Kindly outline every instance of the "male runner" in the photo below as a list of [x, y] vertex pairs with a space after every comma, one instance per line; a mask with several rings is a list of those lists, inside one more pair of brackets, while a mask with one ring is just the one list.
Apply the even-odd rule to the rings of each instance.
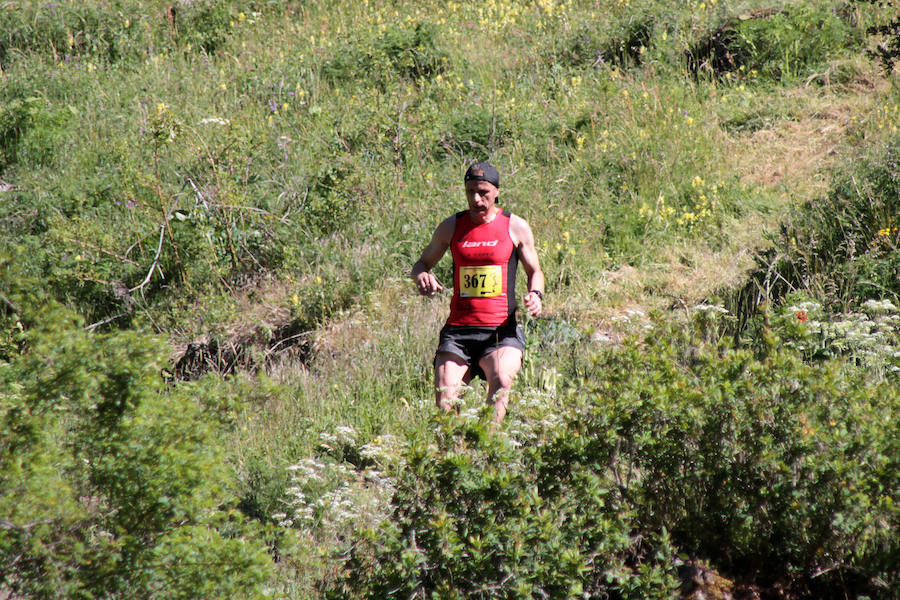
[[539, 265], [532, 232], [526, 221], [497, 206], [500, 182], [498, 170], [488, 162], [471, 164], [464, 176], [468, 210], [459, 212], [440, 223], [411, 272], [420, 294], [431, 297], [443, 288], [431, 271], [449, 247], [453, 260], [453, 293], [448, 320], [442, 329], [434, 362], [437, 406], [445, 410], [452, 409], [460, 385], [482, 375], [488, 384], [487, 401], [494, 404], [494, 422], [499, 424], [506, 414], [509, 393], [514, 377], [520, 369], [525, 345], [524, 334], [515, 317], [516, 308], [515, 287], [517, 265], [520, 261], [526, 273], [529, 292], [523, 297], [525, 308], [532, 317], [539, 316], [542, 309], [544, 277]]

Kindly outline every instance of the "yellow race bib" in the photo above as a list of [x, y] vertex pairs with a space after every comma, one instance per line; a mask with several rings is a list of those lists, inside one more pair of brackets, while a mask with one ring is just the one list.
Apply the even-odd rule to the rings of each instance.
[[473, 297], [494, 297], [502, 294], [502, 265], [484, 265], [482, 266], [460, 266], [459, 274], [460, 297], [468, 298]]

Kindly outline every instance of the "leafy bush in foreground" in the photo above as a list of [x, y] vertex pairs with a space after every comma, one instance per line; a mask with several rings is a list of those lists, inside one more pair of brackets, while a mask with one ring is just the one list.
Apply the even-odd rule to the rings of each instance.
[[680, 335], [674, 328], [650, 337], [646, 345], [598, 356], [584, 364], [592, 401], [579, 407], [570, 427], [591, 440], [587, 445], [573, 434], [564, 443], [587, 463], [612, 464], [625, 494], [639, 511], [641, 529], [669, 528], [675, 546], [692, 555], [713, 558], [719, 568], [763, 585], [784, 587], [804, 597], [820, 597], [826, 593], [867, 593], [875, 597], [890, 598], [900, 576], [897, 568], [900, 482], [897, 469], [900, 443], [893, 416], [900, 405], [900, 396], [892, 385], [867, 383], [864, 373], [843, 369], [837, 361], [813, 368], [791, 351], [776, 351], [777, 338], [762, 339], [756, 352], [673, 343]]
[[[603, 466], [573, 465], [571, 456], [553, 454], [553, 446], [522, 448], [503, 437], [490, 434], [485, 422], [452, 422], [441, 427], [441, 445], [412, 444], [405, 467], [397, 477], [393, 517], [377, 530], [362, 530], [344, 566], [347, 576], [328, 591], [331, 598], [573, 598], [606, 596], [629, 598], [668, 598], [676, 586], [670, 548], [664, 533], [646, 537], [634, 534], [634, 516]], [[555, 473], [567, 469], [566, 481], [549, 483]]]
[[545, 408], [561, 417], [516, 439], [490, 432], [484, 422], [465, 414], [440, 424], [436, 444], [414, 443], [405, 451], [395, 476], [391, 518], [379, 529], [364, 529], [352, 537], [344, 577], [331, 588], [330, 597], [503, 598], [579, 597], [664, 598], [674, 593], [676, 567], [689, 557], [707, 559], [741, 586], [783, 591], [796, 599], [865, 594], [872, 598], [891, 598], [900, 577], [897, 567], [900, 481], [900, 440], [892, 417], [900, 406], [900, 394], [890, 386], [865, 383], [863, 375], [838, 365], [810, 366], [792, 351], [778, 351], [772, 340], [761, 343], [757, 353], [695, 342], [677, 329], [662, 327], [645, 342], [586, 356], [574, 362], [564, 408]]
[[35, 598], [151, 598], [258, 597], [270, 571], [270, 559], [238, 512], [227, 508], [229, 476], [214, 426], [201, 415], [201, 407], [185, 392], [166, 390], [159, 372], [164, 350], [149, 337], [130, 331], [91, 336], [72, 314], [34, 293], [34, 283], [16, 273], [8, 260], [0, 263], [0, 331], [16, 340], [0, 362], [0, 422], [4, 431], [0, 446], [0, 590]]

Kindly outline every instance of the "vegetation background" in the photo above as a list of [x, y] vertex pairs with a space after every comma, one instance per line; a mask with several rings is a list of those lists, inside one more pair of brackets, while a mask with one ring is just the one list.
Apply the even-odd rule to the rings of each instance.
[[[900, 392], [900, 95], [894, 73], [898, 8], [895, 2], [831, 1], [491, 0], [459, 2], [233, 0], [7, 0], [0, 9], [0, 598], [691, 598], [898, 598], [900, 587]], [[430, 358], [449, 297], [418, 298], [406, 274], [438, 222], [464, 204], [460, 173], [475, 159], [491, 159], [503, 174], [501, 203], [531, 223], [548, 283], [545, 317], [525, 322], [529, 346], [504, 427], [490, 433], [479, 385], [463, 396], [460, 415], [439, 415], [433, 407]], [[436, 269], [440, 281], [451, 280], [447, 260]]]

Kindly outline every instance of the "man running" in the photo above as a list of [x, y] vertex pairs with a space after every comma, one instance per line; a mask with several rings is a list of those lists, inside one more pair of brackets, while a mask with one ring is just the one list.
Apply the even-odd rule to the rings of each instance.
[[469, 210], [459, 212], [440, 223], [411, 272], [420, 294], [431, 297], [443, 288], [431, 271], [449, 247], [453, 260], [453, 291], [449, 317], [441, 332], [434, 362], [437, 406], [445, 410], [453, 408], [460, 385], [479, 375], [488, 382], [487, 400], [494, 405], [494, 422], [499, 424], [506, 414], [509, 393], [513, 380], [521, 366], [525, 343], [524, 334], [515, 317], [516, 304], [515, 289], [517, 264], [521, 262], [527, 276], [528, 290], [523, 299], [526, 310], [533, 317], [540, 316], [542, 309], [544, 282], [531, 229], [525, 220], [497, 206], [500, 182], [498, 170], [488, 162], [471, 164], [463, 177]]

